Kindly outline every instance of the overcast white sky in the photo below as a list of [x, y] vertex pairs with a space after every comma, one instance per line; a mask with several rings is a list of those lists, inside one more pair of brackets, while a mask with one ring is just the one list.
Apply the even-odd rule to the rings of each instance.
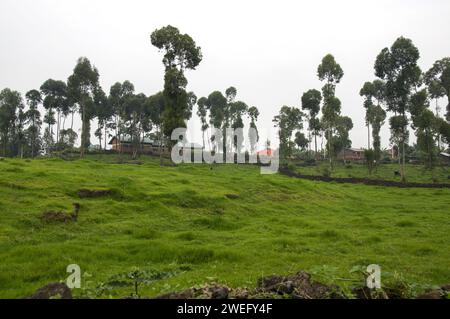
[[[197, 70], [188, 73], [189, 87], [199, 98], [215, 90], [223, 91], [230, 86], [238, 88], [238, 98], [260, 109], [261, 117], [258, 125], [263, 138], [277, 134], [271, 121], [282, 105], [299, 106], [302, 93], [311, 88], [321, 89], [321, 85], [316, 75], [317, 66], [326, 53], [332, 53], [346, 74], [337, 89], [337, 95], [342, 101], [342, 113], [353, 118], [354, 126], [351, 136], [354, 147], [367, 146], [367, 141], [363, 110], [359, 89], [365, 81], [374, 79], [373, 66], [376, 56], [382, 48], [389, 46], [401, 35], [411, 38], [421, 53], [420, 66], [426, 71], [435, 60], [450, 55], [450, 0], [421, 0], [261, 1], [228, 1], [194, 0], [187, 1], [93, 0], [0, 0], [0, 89], [7, 87], [24, 93], [30, 89], [37, 88], [48, 78], [67, 80], [79, 56], [86, 56], [99, 68], [103, 88], [107, 93], [114, 82], [128, 80], [134, 83], [137, 91], [149, 95], [163, 89], [163, 76], [162, 55], [151, 45], [149, 37], [152, 31], [168, 24], [176, 26], [184, 33], [188, 33], [202, 49], [204, 58]], [[195, 116], [189, 123], [192, 139], [200, 143], [199, 121]], [[389, 131], [386, 123], [382, 133], [383, 147], [388, 145]]]

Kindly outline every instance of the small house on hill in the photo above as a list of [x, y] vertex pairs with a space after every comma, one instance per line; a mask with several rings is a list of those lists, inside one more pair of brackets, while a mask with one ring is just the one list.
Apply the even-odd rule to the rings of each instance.
[[339, 160], [350, 161], [363, 161], [365, 158], [364, 152], [365, 150], [364, 149], [354, 148], [346, 148], [339, 153], [337, 157]]

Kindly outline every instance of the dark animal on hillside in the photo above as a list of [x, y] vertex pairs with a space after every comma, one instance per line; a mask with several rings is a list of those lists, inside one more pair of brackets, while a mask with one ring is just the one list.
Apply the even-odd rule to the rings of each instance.
[[401, 173], [399, 171], [395, 171], [394, 174], [396, 176], [401, 176]]

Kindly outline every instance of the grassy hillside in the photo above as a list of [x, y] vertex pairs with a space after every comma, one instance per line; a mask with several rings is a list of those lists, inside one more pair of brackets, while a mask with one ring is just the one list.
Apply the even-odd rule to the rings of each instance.
[[[151, 296], [213, 281], [233, 286], [253, 286], [260, 275], [293, 273], [301, 269], [311, 272], [316, 279], [349, 287], [361, 278], [351, 271], [353, 267], [375, 263], [382, 267], [384, 282], [398, 278], [419, 287], [450, 282], [450, 250], [449, 189], [406, 189], [314, 182], [277, 175], [260, 175], [257, 167], [241, 165], [188, 165], [159, 167], [158, 160], [143, 159], [138, 163], [119, 163], [115, 156], [74, 161], [65, 161], [58, 159], [27, 160], [3, 159], [0, 163], [0, 297], [23, 297], [49, 282], [65, 280], [67, 264], [79, 264], [84, 274], [83, 289], [75, 291], [77, 296], [106, 297], [123, 297], [133, 292], [133, 287], [124, 283], [124, 276], [135, 270], [143, 271], [142, 278], [150, 280], [139, 288], [142, 295]], [[66, 223], [41, 221], [42, 214], [49, 211], [71, 212], [73, 202], [81, 205], [78, 221]], [[77, 193], [82, 188], [112, 191], [110, 196], [81, 200]]]
[[[365, 164], [350, 163], [344, 166], [342, 162], [335, 163], [334, 169], [329, 176], [334, 177], [345, 178], [349, 177], [366, 178], [382, 180], [397, 181], [401, 181], [401, 177], [394, 175], [396, 171], [400, 171], [399, 164], [383, 164], [379, 166], [369, 175], [367, 167]], [[424, 167], [424, 165], [410, 165], [406, 165], [406, 174], [407, 182], [426, 183], [450, 183], [450, 168], [447, 166], [438, 166], [431, 170]], [[296, 169], [299, 173], [306, 175], [324, 175], [329, 169], [329, 163], [323, 162], [315, 166], [301, 166]]]

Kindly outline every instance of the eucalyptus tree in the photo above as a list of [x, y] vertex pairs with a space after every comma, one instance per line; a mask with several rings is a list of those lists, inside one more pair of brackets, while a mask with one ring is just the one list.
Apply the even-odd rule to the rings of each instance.
[[145, 111], [153, 125], [156, 126], [157, 132], [157, 136], [159, 147], [160, 161], [162, 165], [162, 156], [163, 136], [163, 131], [162, 127], [163, 123], [163, 116], [165, 108], [165, 100], [163, 92], [159, 92], [147, 98], [144, 107]]
[[202, 59], [201, 49], [188, 34], [181, 34], [178, 29], [170, 25], [154, 31], [151, 35], [151, 43], [156, 47], [164, 52], [163, 63], [165, 68], [164, 87], [165, 108], [163, 116], [163, 130], [165, 135], [169, 141], [173, 130], [182, 127], [186, 127], [186, 116], [192, 113], [187, 111], [190, 107], [189, 98], [189, 94], [186, 92], [187, 80], [184, 75], [185, 70], [189, 69], [194, 70], [200, 63]]
[[99, 139], [99, 144], [100, 150], [102, 147], [102, 140], [104, 143], [104, 149], [106, 149], [107, 136], [108, 124], [111, 119], [113, 115], [113, 109], [109, 101], [107, 96], [103, 90], [99, 85], [95, 90], [94, 94], [95, 114], [94, 116], [97, 118], [97, 128], [95, 132], [95, 136]]
[[249, 141], [251, 154], [254, 154], [256, 150], [257, 143], [259, 142], [259, 134], [258, 129], [256, 123], [260, 114], [258, 108], [254, 106], [251, 106], [247, 111], [247, 113], [250, 119]]
[[25, 104], [21, 103], [18, 108], [16, 119], [14, 136], [13, 145], [14, 149], [13, 152], [21, 158], [25, 157], [24, 156], [25, 149], [26, 143], [26, 136], [25, 127], [27, 119], [26, 117], [26, 113], [24, 110], [24, 105]]
[[[57, 125], [56, 134], [56, 143], [60, 142], [59, 141], [60, 130], [61, 114], [63, 112], [67, 112], [69, 105], [68, 94], [68, 90], [67, 86], [65, 82], [51, 79], [49, 79], [42, 84], [40, 88], [41, 92], [44, 97], [43, 102], [44, 108], [48, 111], [45, 117], [45, 121], [48, 125], [49, 138], [53, 141], [53, 131], [52, 127], [55, 123]], [[57, 117], [56, 120], [54, 119], [55, 113]]]
[[[371, 149], [371, 143], [370, 138], [372, 135], [373, 143], [373, 147], [374, 151], [371, 155], [377, 163], [381, 156], [381, 141], [380, 134], [381, 128], [386, 118], [386, 113], [381, 105], [383, 101], [384, 89], [384, 83], [380, 80], [376, 80], [372, 82], [365, 82], [363, 86], [360, 91], [360, 95], [364, 97], [365, 99], [363, 104], [366, 110], [366, 114], [365, 118], [368, 129], [368, 149]], [[372, 133], [370, 130], [370, 125], [372, 125]]]
[[374, 151], [374, 157], [377, 162], [381, 159], [381, 141], [380, 132], [386, 118], [386, 113], [384, 109], [379, 105], [372, 105], [369, 115], [369, 121], [372, 125], [372, 137], [373, 141], [372, 143]]
[[[208, 111], [209, 111], [210, 125], [216, 129], [221, 129], [224, 123], [225, 115], [228, 106], [227, 99], [220, 91], [213, 91], [208, 97], [205, 104]], [[215, 152], [220, 151], [217, 149], [218, 145], [218, 141], [215, 135], [210, 137], [213, 143], [213, 148]], [[225, 138], [225, 136], [222, 137]]]
[[125, 129], [125, 120], [126, 116], [124, 108], [125, 102], [130, 97], [134, 95], [134, 85], [129, 81], [127, 80], [122, 83], [117, 82], [111, 86], [110, 91], [108, 98], [108, 103], [112, 113], [114, 119], [113, 123], [108, 126], [115, 131], [115, 137], [119, 140], [123, 137], [123, 133]]
[[333, 167], [333, 136], [335, 129], [336, 123], [338, 120], [341, 110], [341, 102], [335, 95], [336, 86], [343, 77], [344, 73], [340, 65], [336, 62], [334, 58], [330, 53], [323, 58], [321, 63], [318, 68], [317, 73], [319, 80], [326, 82], [322, 89], [323, 100], [322, 115], [323, 113], [322, 122], [326, 132], [329, 158], [331, 170]]
[[16, 132], [16, 128], [17, 114], [19, 109], [23, 109], [23, 103], [22, 98], [19, 92], [6, 88], [0, 92], [0, 138], [2, 146], [2, 155], [7, 157], [8, 153], [8, 147], [10, 147], [13, 140]]
[[194, 106], [197, 104], [197, 97], [194, 92], [188, 92], [187, 95], [187, 106], [184, 112], [183, 118], [186, 120], [189, 120], [192, 116]]
[[42, 122], [40, 117], [39, 106], [42, 102], [42, 96], [38, 90], [30, 90], [25, 95], [28, 106], [28, 110], [26, 113], [26, 117], [29, 125], [27, 131], [31, 152], [31, 157], [34, 158], [36, 153], [36, 150], [40, 149], [40, 133]]
[[248, 109], [247, 104], [241, 101], [236, 101], [230, 104], [229, 110], [231, 121], [231, 126], [235, 133], [234, 135], [233, 146], [238, 154], [240, 154], [242, 149], [242, 143], [244, 139], [243, 132], [244, 125], [243, 120], [243, 115], [247, 113]]
[[301, 100], [302, 104], [302, 108], [304, 111], [308, 111], [309, 116], [308, 117], [309, 121], [308, 122], [308, 127], [310, 134], [314, 136], [315, 150], [315, 157], [318, 153], [317, 141], [317, 137], [320, 133], [321, 127], [319, 118], [317, 117], [320, 111], [320, 105], [322, 100], [322, 96], [319, 90], [311, 89], [303, 94]]
[[352, 143], [349, 137], [349, 132], [353, 127], [353, 123], [350, 117], [344, 116], [338, 116], [335, 123], [335, 127], [336, 131], [332, 138], [332, 142], [333, 146], [332, 149], [334, 153], [333, 156], [337, 156], [340, 152], [347, 148], [351, 147]]
[[414, 45], [410, 39], [399, 37], [390, 48], [384, 48], [379, 54], [376, 59], [375, 66], [375, 74], [381, 79], [385, 81], [385, 102], [389, 111], [394, 112], [395, 115], [390, 119], [391, 130], [394, 140], [397, 140], [402, 152], [400, 167], [402, 181], [406, 181], [405, 172], [405, 145], [408, 139], [408, 126], [409, 122], [408, 117], [408, 107], [410, 99], [414, 89], [418, 86], [421, 76], [421, 71], [417, 63], [420, 56], [419, 51]]
[[373, 99], [374, 91], [373, 83], [371, 82], [365, 82], [362, 88], [361, 89], [359, 94], [364, 97], [364, 101], [363, 105], [366, 111], [365, 119], [366, 125], [368, 129], [368, 136], [367, 134], [368, 140], [368, 149], [371, 149], [371, 143], [370, 139], [371, 133], [370, 129], [372, 110], [374, 107]]
[[227, 135], [226, 133], [226, 129], [231, 127], [233, 123], [232, 105], [235, 103], [237, 94], [237, 89], [232, 86], [225, 90], [225, 95], [227, 102], [226, 106], [224, 109], [224, 119], [222, 127], [223, 133], [223, 153], [225, 157], [226, 149], [230, 148], [231, 149], [232, 148], [234, 144], [234, 140], [229, 140]]
[[447, 97], [448, 102], [446, 110], [446, 120], [450, 122], [450, 57], [447, 57], [440, 60], [436, 61], [430, 70], [427, 71], [425, 75], [425, 81], [429, 88], [430, 93], [433, 95], [433, 98], [439, 98], [445, 96]]
[[90, 61], [84, 57], [79, 58], [71, 76], [68, 78], [68, 86], [73, 102], [78, 104], [82, 125], [81, 134], [80, 157], [84, 157], [85, 151], [90, 144], [90, 122], [95, 113], [95, 107], [94, 96], [99, 85], [99, 73], [96, 67], [92, 65]]
[[134, 95], [127, 98], [124, 104], [124, 114], [126, 114], [125, 120], [126, 124], [126, 134], [130, 137], [131, 141], [132, 149], [132, 156], [134, 160], [137, 157], [141, 143], [141, 138], [142, 126], [143, 120], [145, 116], [145, 106], [147, 98], [144, 94], [140, 94]]
[[292, 141], [292, 137], [294, 130], [301, 130], [303, 127], [302, 118], [303, 114], [298, 108], [286, 106], [283, 106], [280, 110], [278, 115], [274, 117], [273, 121], [278, 129], [279, 141], [280, 145], [279, 147], [281, 159], [286, 160], [292, 155], [292, 149], [294, 144]]
[[207, 108], [206, 103], [207, 105], [207, 98], [205, 97], [201, 97], [197, 102], [197, 115], [200, 119], [201, 123], [202, 139], [203, 144], [203, 148], [205, 148], [205, 132], [209, 127], [209, 125], [207, 121]]
[[374, 152], [374, 156], [377, 164], [381, 157], [381, 140], [380, 133], [381, 129], [385, 122], [386, 116], [387, 116], [385, 111], [383, 108], [385, 92], [385, 85], [383, 81], [379, 80], [373, 80], [372, 85], [373, 89], [372, 96], [374, 100], [374, 104], [372, 107], [371, 113], [369, 117], [370, 122], [372, 125], [372, 135]]
[[436, 148], [435, 137], [439, 131], [437, 118], [429, 108], [428, 94], [425, 88], [411, 95], [411, 98], [409, 108], [411, 113], [412, 125], [415, 130], [416, 128], [417, 146], [426, 159], [425, 162], [425, 167], [432, 168], [436, 157]]

